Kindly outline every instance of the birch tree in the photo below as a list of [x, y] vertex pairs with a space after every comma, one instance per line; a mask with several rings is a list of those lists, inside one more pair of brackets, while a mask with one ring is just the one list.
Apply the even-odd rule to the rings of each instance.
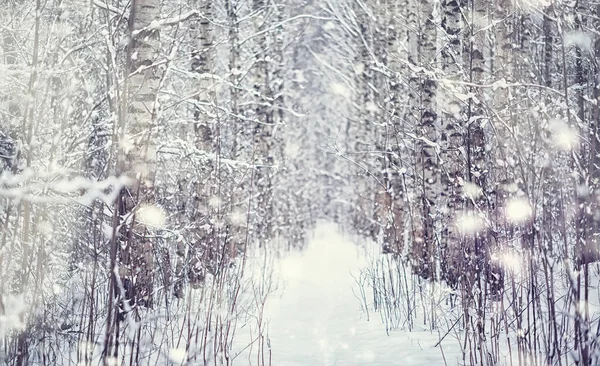
[[[436, 81], [427, 75], [423, 75], [418, 79], [412, 81], [411, 88], [415, 88], [418, 94], [414, 97], [417, 107], [413, 112], [418, 122], [416, 133], [419, 139], [416, 143], [417, 149], [419, 184], [421, 188], [420, 199], [420, 221], [413, 245], [413, 256], [416, 265], [415, 270], [426, 278], [432, 277], [435, 271], [433, 267], [434, 244], [436, 240], [434, 221], [436, 214], [436, 200], [439, 175], [437, 152], [438, 131], [436, 127], [438, 117], [436, 111], [435, 97], [437, 88]], [[424, 2], [412, 5], [419, 24], [418, 32], [409, 34], [409, 37], [416, 40], [408, 42], [418, 46], [419, 52], [415, 64], [427, 69], [435, 66], [436, 52], [436, 28], [433, 16], [434, 4], [430, 2]]]
[[[111, 262], [111, 293], [126, 292], [123, 301], [128, 301], [129, 306], [138, 305], [152, 307], [155, 263], [153, 242], [150, 237], [153, 224], [148, 218], [148, 210], [154, 210], [154, 191], [156, 168], [156, 145], [153, 134], [156, 128], [158, 109], [157, 96], [160, 79], [160, 69], [155, 65], [158, 55], [158, 30], [153, 27], [160, 15], [160, 2], [156, 0], [141, 0], [132, 2], [130, 10], [128, 29], [129, 42], [127, 46], [125, 89], [122, 94], [123, 99], [120, 107], [121, 133], [123, 137], [120, 145], [118, 169], [120, 173], [130, 176], [133, 183], [121, 193], [116, 212], [124, 222], [125, 226], [118, 240], [113, 240], [113, 245], [121, 247], [119, 259], [121, 263]], [[113, 247], [113, 253], [119, 250]], [[111, 354], [107, 349], [106, 354]]]

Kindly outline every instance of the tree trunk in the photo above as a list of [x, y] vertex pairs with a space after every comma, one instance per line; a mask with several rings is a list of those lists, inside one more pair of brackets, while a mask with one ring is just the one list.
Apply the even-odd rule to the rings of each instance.
[[[421, 182], [420, 207], [421, 217], [412, 250], [413, 262], [416, 272], [424, 278], [432, 278], [435, 272], [434, 263], [434, 244], [436, 236], [434, 224], [434, 218], [436, 214], [436, 198], [438, 194], [438, 159], [435, 145], [438, 140], [437, 117], [435, 100], [437, 87], [437, 82], [425, 74], [418, 80], [412, 80], [412, 84], [418, 92], [416, 116], [418, 123], [417, 134], [419, 138], [416, 142], [418, 158], [418, 170], [421, 175]], [[436, 28], [432, 16], [435, 5], [429, 1], [424, 1], [417, 4], [418, 18], [421, 24], [420, 33], [416, 34], [411, 33], [409, 37], [417, 37], [418, 53], [419, 59], [417, 65], [429, 69], [435, 67], [436, 53]]]
[[273, 224], [272, 219], [272, 173], [274, 162], [272, 153], [273, 147], [273, 139], [272, 132], [274, 127], [273, 104], [273, 94], [270, 87], [268, 54], [267, 53], [267, 17], [269, 8], [263, 0], [253, 0], [253, 10], [257, 12], [254, 31], [258, 33], [256, 46], [254, 53], [256, 60], [254, 75], [254, 90], [257, 97], [255, 111], [256, 120], [253, 130], [253, 147], [255, 170], [253, 178], [253, 184], [256, 190], [256, 219], [254, 220], [256, 232], [256, 237], [260, 245], [272, 237]]
[[123, 116], [124, 123], [122, 136], [123, 140], [120, 147], [119, 164], [120, 173], [129, 176], [132, 180], [130, 186], [123, 190], [121, 197], [121, 215], [123, 219], [130, 220], [122, 239], [126, 241], [121, 252], [121, 275], [123, 284], [129, 280], [135, 290], [131, 294], [130, 304], [136, 303], [140, 305], [151, 306], [152, 302], [154, 267], [153, 243], [147, 236], [149, 227], [135, 217], [140, 208], [155, 203], [154, 186], [156, 171], [156, 145], [153, 135], [156, 124], [157, 105], [155, 103], [158, 91], [160, 76], [159, 69], [152, 64], [157, 60], [159, 44], [159, 32], [155, 29], [146, 29], [151, 23], [159, 18], [160, 0], [133, 0], [131, 8], [129, 23], [130, 42], [127, 52], [128, 71], [129, 75], [126, 86]]

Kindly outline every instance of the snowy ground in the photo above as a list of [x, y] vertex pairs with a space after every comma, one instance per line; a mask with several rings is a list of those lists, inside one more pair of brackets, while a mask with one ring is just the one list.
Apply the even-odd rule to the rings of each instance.
[[361, 310], [355, 278], [367, 262], [364, 252], [348, 238], [339, 233], [335, 225], [322, 223], [317, 229], [306, 250], [289, 254], [285, 258], [276, 260], [274, 277], [279, 283], [276, 290], [269, 296], [265, 313], [268, 324], [270, 349], [272, 353], [272, 365], [282, 366], [321, 365], [456, 365], [459, 354], [455, 340], [449, 339], [448, 345], [444, 344], [446, 363], [439, 347], [433, 348], [439, 339], [438, 333], [420, 332], [392, 332], [387, 335], [378, 314], [371, 314], [370, 318]]

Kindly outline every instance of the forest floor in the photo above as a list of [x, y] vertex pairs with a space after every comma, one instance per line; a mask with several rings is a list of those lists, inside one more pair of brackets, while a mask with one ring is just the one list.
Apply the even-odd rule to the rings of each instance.
[[[458, 343], [451, 337], [442, 343], [443, 351], [437, 345], [441, 335], [436, 331], [391, 331], [387, 333], [379, 313], [374, 313], [361, 307], [361, 292], [356, 280], [361, 270], [367, 266], [368, 258], [364, 246], [357, 245], [352, 238], [340, 233], [336, 225], [325, 223], [316, 229], [307, 247], [300, 252], [296, 251], [274, 260], [273, 280], [277, 284], [266, 302], [265, 317], [268, 327], [268, 345], [271, 351], [272, 365], [284, 366], [319, 365], [457, 365], [462, 357]], [[370, 290], [366, 289], [367, 304]], [[255, 364], [250, 356], [248, 362]]]

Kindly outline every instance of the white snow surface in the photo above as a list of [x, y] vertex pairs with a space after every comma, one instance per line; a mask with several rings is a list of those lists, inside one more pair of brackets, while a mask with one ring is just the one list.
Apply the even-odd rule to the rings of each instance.
[[[268, 325], [268, 335], [273, 365], [284, 366], [321, 365], [444, 365], [444, 358], [439, 347], [433, 348], [439, 339], [439, 333], [394, 331], [387, 335], [378, 313], [367, 312], [362, 309], [358, 297], [358, 286], [355, 280], [359, 271], [367, 265], [365, 250], [340, 233], [334, 224], [321, 224], [315, 231], [313, 238], [303, 252], [294, 252], [275, 262], [274, 279], [279, 282], [276, 291], [269, 296], [265, 312]], [[444, 345], [444, 353], [449, 365], [455, 365], [458, 356], [457, 349]]]

